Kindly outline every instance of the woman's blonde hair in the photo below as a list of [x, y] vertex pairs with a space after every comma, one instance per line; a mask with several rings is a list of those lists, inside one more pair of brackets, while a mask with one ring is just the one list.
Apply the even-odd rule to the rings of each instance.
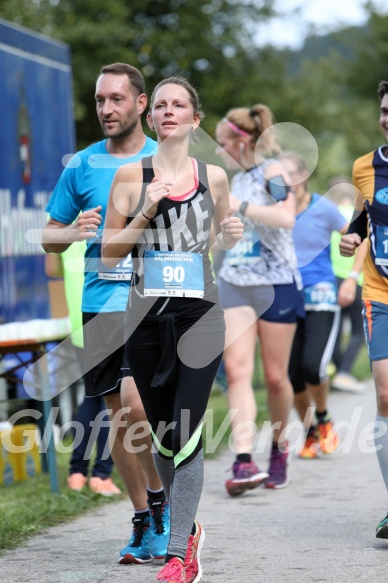
[[[240, 136], [246, 134], [251, 135], [251, 149], [259, 148], [264, 153], [270, 155], [275, 155], [281, 153], [281, 147], [277, 142], [274, 134], [271, 128], [274, 122], [273, 115], [269, 107], [263, 104], [257, 104], [249, 108], [236, 108], [230, 109], [223, 120], [229, 126], [230, 132]], [[263, 134], [259, 144], [256, 143]]]

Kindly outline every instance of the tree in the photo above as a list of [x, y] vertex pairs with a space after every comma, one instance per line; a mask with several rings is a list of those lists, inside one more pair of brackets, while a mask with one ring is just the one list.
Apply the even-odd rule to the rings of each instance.
[[273, 14], [273, 0], [237, 2], [233, 0], [120, 0], [92, 0], [19, 0], [17, 8], [12, 0], [0, 0], [0, 6], [3, 17], [67, 42], [71, 45], [74, 81], [74, 95], [78, 142], [83, 145], [100, 138], [101, 133], [96, 122], [93, 96], [95, 80], [102, 65], [118, 61], [128, 62], [139, 68], [145, 77], [149, 91], [162, 78], [175, 73], [189, 77], [199, 91], [205, 110], [211, 112], [203, 127], [213, 126], [215, 117], [225, 111], [224, 101], [238, 94], [239, 101], [244, 100], [244, 94], [248, 91], [251, 73], [257, 63], [256, 54], [252, 54], [252, 23]]

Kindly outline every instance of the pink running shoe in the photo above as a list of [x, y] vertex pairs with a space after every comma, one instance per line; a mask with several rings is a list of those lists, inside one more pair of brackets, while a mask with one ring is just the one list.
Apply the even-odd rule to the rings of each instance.
[[167, 563], [164, 566], [159, 572], [156, 577], [159, 582], [163, 583], [186, 583], [185, 571], [183, 561], [177, 557], [174, 557]]
[[186, 579], [186, 583], [197, 583], [201, 580], [202, 574], [202, 570], [200, 562], [200, 554], [205, 538], [205, 533], [203, 529], [196, 519], [195, 523], [196, 527], [196, 531], [194, 535], [190, 535], [188, 543], [188, 546], [184, 564]]
[[225, 485], [228, 493], [232, 497], [241, 495], [246, 491], [258, 487], [268, 477], [268, 473], [260, 471], [258, 467], [252, 462], [241, 462], [236, 460], [233, 465], [232, 469], [233, 473], [233, 478], [227, 480]]

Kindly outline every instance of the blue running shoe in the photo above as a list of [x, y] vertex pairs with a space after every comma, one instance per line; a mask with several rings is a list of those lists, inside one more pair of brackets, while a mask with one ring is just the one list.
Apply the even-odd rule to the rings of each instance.
[[150, 520], [149, 516], [144, 519], [138, 518], [136, 516], [132, 518], [133, 526], [133, 530], [132, 535], [126, 547], [120, 551], [119, 564], [140, 564], [149, 562], [153, 560], [153, 558], [150, 552]]
[[377, 526], [376, 531], [376, 537], [379, 538], [387, 539], [388, 537], [388, 512], [386, 516]]
[[150, 513], [150, 554], [156, 559], [161, 559], [166, 556], [170, 535], [170, 508], [166, 498], [164, 501], [158, 500], [148, 500], [148, 502]]

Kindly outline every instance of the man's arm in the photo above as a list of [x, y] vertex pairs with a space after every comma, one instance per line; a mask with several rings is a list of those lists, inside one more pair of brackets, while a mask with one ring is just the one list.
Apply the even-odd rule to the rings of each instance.
[[70, 224], [64, 224], [50, 217], [41, 234], [41, 245], [46, 253], [63, 253], [72, 243], [82, 241], [96, 237], [96, 232], [102, 221], [102, 217], [99, 213], [103, 207], [99, 206], [86, 211], [80, 214], [74, 222]]
[[364, 208], [364, 201], [361, 192], [357, 191], [355, 203], [354, 217], [351, 222], [347, 233], [343, 235], [339, 244], [340, 252], [341, 256], [353, 256], [357, 247], [361, 244], [362, 240], [366, 237], [367, 233], [366, 226], [367, 217]]
[[364, 239], [358, 248], [356, 249], [354, 262], [351, 270], [347, 277], [341, 284], [338, 291], [338, 303], [343, 308], [351, 304], [355, 299], [358, 282], [358, 278], [363, 269], [364, 261], [367, 253], [368, 243], [367, 239]]

